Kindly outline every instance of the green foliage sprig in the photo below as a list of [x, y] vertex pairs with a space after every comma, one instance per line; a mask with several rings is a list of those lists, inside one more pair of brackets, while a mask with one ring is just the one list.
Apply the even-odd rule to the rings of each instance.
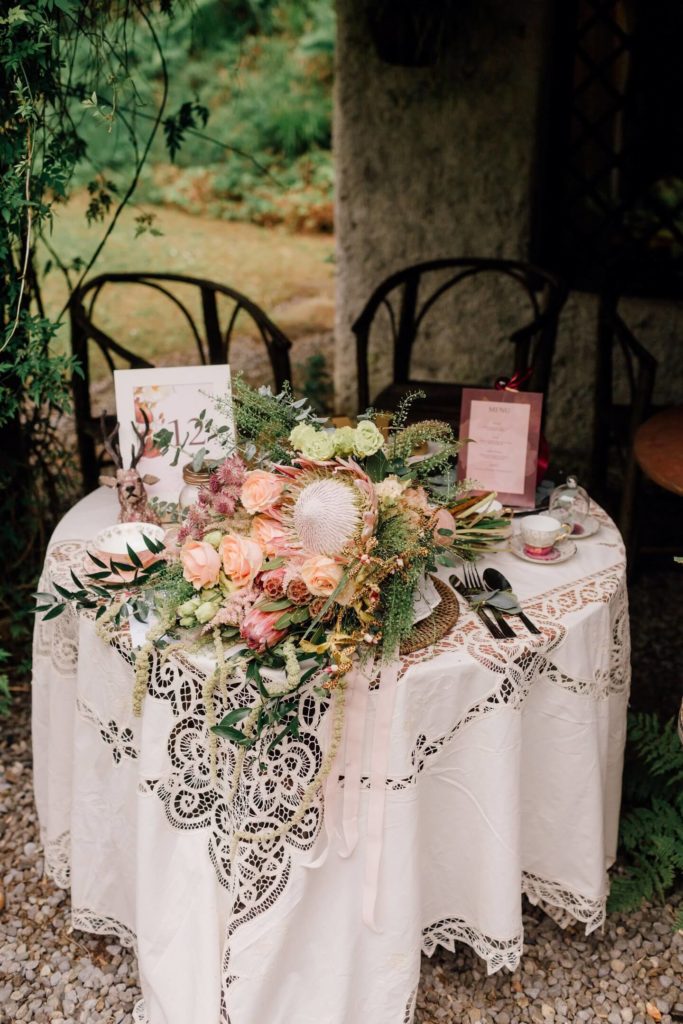
[[[629, 715], [627, 757], [624, 777], [623, 810], [620, 825], [620, 860], [623, 868], [613, 875], [608, 907], [610, 911], [626, 912], [639, 908], [644, 901], [662, 901], [678, 882], [683, 881], [683, 748], [678, 737], [674, 719], [662, 725], [656, 714], [634, 713]], [[683, 927], [683, 914], [676, 927]]]
[[[288, 381], [279, 394], [274, 395], [269, 387], [251, 388], [239, 374], [233, 382], [233, 403], [236, 431], [243, 443], [248, 459], [264, 458], [272, 462], [287, 465], [291, 464], [293, 454], [286, 442], [292, 429], [300, 423], [318, 424], [323, 421], [311, 407], [306, 397], [295, 399]], [[220, 399], [216, 404], [220, 407]]]
[[[0, 538], [7, 568], [0, 591], [1, 620], [17, 625], [30, 598], [48, 535], [66, 506], [72, 503], [78, 491], [62, 418], [71, 408], [71, 375], [80, 371], [73, 359], [54, 347], [54, 338], [66, 312], [51, 318], [45, 311], [41, 290], [43, 275], [58, 267], [71, 289], [89, 273], [136, 189], [143, 168], [162, 124], [169, 90], [169, 76], [161, 37], [175, 0], [98, 0], [82, 5], [70, 0], [36, 0], [3, 7], [0, 16]], [[89, 201], [86, 216], [91, 225], [105, 227], [89, 259], [62, 260], [50, 240], [53, 216], [76, 181], [88, 185]], [[175, 154], [190, 128], [190, 121], [202, 121], [203, 113], [196, 103], [181, 96], [167, 132]], [[120, 146], [122, 134], [128, 143], [125, 178], [107, 173], [100, 162], [103, 137]], [[143, 43], [157, 63], [148, 85], [135, 79], [135, 53]], [[36, 241], [41, 240], [52, 256], [42, 270], [36, 259]], [[152, 230], [148, 216], [141, 214], [137, 229]], [[128, 97], [134, 113], [121, 109]], [[147, 104], [144, 118], [139, 117], [141, 103]]]
[[[72, 569], [70, 574], [76, 589], [72, 590], [54, 582], [54, 586], [61, 601], [52, 594], [39, 592], [36, 596], [41, 603], [34, 608], [47, 620], [57, 617], [65, 610], [67, 601], [72, 603], [78, 610], [96, 610], [95, 615], [96, 620], [102, 617], [113, 602], [114, 597], [118, 592], [124, 596], [113, 618], [114, 625], [119, 625], [123, 619], [131, 616], [143, 622], [147, 621], [150, 606], [144, 595], [145, 588], [152, 588], [157, 582], [161, 583], [161, 574], [166, 571], [166, 580], [175, 579], [175, 570], [167, 570], [165, 562], [155, 561], [145, 566], [138, 554], [131, 546], [127, 545], [128, 562], [122, 562], [112, 559], [106, 562], [91, 553], [89, 557], [96, 566], [96, 572], [84, 573], [85, 583]], [[164, 550], [164, 543], [152, 539], [143, 534], [142, 539], [150, 552], [156, 556]]]

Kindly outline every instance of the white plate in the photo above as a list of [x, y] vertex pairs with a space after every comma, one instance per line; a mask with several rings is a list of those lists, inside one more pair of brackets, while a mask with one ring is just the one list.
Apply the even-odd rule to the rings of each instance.
[[[130, 566], [130, 573], [120, 568], [120, 575], [114, 574], [99, 581], [105, 583], [132, 579], [135, 573], [135, 568], [127, 551], [127, 545], [134, 551], [145, 568], [160, 557], [149, 550], [143, 539], [143, 535], [153, 541], [160, 542], [164, 540], [165, 532], [161, 526], [148, 523], [131, 522], [114, 525], [99, 532], [88, 545], [87, 552], [89, 556], [103, 562], [109, 569], [109, 563], [113, 560], [121, 566]], [[102, 572], [101, 566], [93, 561], [93, 571]]]
[[556, 565], [566, 561], [574, 555], [576, 551], [576, 545], [573, 540], [565, 539], [558, 542], [553, 549], [554, 557], [537, 557], [527, 554], [524, 548], [524, 543], [520, 534], [516, 534], [510, 540], [510, 548], [513, 554], [527, 562], [539, 565]]
[[143, 534], [149, 539], [155, 541], [163, 541], [165, 532], [163, 528], [155, 524], [139, 522], [131, 522], [117, 524], [100, 531], [88, 545], [93, 549], [115, 557], [119, 555], [126, 556], [128, 545], [137, 553], [147, 553], [148, 549], [143, 538]]

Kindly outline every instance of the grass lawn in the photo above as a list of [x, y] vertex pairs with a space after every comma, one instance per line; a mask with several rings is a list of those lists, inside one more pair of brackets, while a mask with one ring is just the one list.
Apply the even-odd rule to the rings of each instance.
[[[160, 237], [145, 234], [136, 239], [134, 218], [140, 209], [125, 211], [90, 276], [106, 271], [144, 271], [173, 272], [208, 278], [238, 289], [262, 307], [294, 342], [291, 355], [295, 384], [309, 355], [323, 351], [331, 370], [334, 305], [333, 236], [293, 234], [281, 229], [193, 216], [171, 207], [151, 210], [158, 214], [156, 225], [164, 234]], [[195, 344], [184, 320], [169, 300], [147, 288], [116, 285], [104, 290], [97, 304], [97, 323], [116, 340], [158, 365], [180, 365], [198, 362]], [[51, 243], [66, 263], [77, 257], [87, 261], [102, 235], [103, 225], [88, 226], [85, 217], [87, 196], [75, 196], [68, 205], [57, 209]], [[254, 384], [270, 378], [264, 347], [250, 336], [249, 325], [238, 323], [229, 360], [234, 370], [242, 370]], [[67, 297], [67, 288], [60, 271], [52, 270], [44, 281], [44, 298], [48, 317], [57, 316]], [[108, 374], [103, 360], [93, 353], [92, 372], [97, 396], [112, 409]], [[189, 292], [179, 285], [175, 293], [195, 311]], [[67, 324], [58, 339], [59, 346], [69, 346]], [[50, 256], [41, 251], [39, 265]]]

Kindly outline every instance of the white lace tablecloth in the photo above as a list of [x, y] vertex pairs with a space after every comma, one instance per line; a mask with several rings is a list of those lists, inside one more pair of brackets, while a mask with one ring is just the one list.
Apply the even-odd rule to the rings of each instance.
[[[137, 1006], [135, 1019], [163, 1024], [411, 1024], [422, 952], [468, 942], [493, 970], [516, 967], [523, 949], [521, 894], [597, 929], [604, 918], [608, 868], [615, 856], [629, 681], [629, 639], [623, 546], [615, 527], [599, 512], [602, 526], [595, 536], [578, 543], [576, 556], [560, 566], [533, 566], [504, 553], [490, 560], [508, 576], [543, 636], [532, 636], [520, 625], [516, 641], [494, 642], [473, 613], [463, 610], [455, 629], [435, 646], [403, 659], [391, 735], [375, 933], [361, 922], [368, 775], [361, 782], [359, 843], [351, 857], [320, 856], [326, 841], [321, 797], [287, 835], [276, 841], [230, 842], [236, 829], [259, 833], [290, 818], [324, 754], [331, 717], [315, 693], [302, 698], [303, 727], [263, 774], [247, 759], [234, 800], [227, 800], [233, 748], [219, 740], [217, 777], [211, 773], [203, 688], [211, 663], [180, 655], [153, 662], [142, 718], [131, 714], [133, 678], [130, 637], [124, 632], [109, 646], [97, 637], [92, 620], [69, 609], [58, 618], [35, 626], [33, 724], [36, 796], [48, 874], [71, 893], [74, 927], [114, 936], [137, 949], [144, 1004]], [[62, 521], [51, 542], [40, 590], [47, 590], [81, 564], [85, 540], [116, 519], [112, 493], [100, 489], [81, 502]], [[246, 682], [214, 696], [215, 715], [253, 698]], [[372, 719], [376, 693], [371, 691], [368, 713]]]

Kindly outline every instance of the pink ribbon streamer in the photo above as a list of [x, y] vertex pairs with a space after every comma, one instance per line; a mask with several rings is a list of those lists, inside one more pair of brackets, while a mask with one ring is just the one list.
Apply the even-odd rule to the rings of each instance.
[[362, 761], [369, 690], [374, 658], [364, 672], [359, 668], [355, 668], [352, 685], [347, 687], [347, 709], [345, 735], [344, 784], [342, 823], [342, 833], [344, 845], [339, 851], [340, 856], [348, 858], [356, 848], [358, 840], [358, 825], [361, 790]]
[[[363, 672], [357, 662], [346, 678], [346, 709], [344, 735], [324, 785], [323, 797], [324, 813], [324, 824], [327, 842], [320, 855], [305, 866], [314, 869], [323, 865], [331, 848], [338, 839], [341, 845], [339, 851], [341, 856], [348, 858], [357, 844], [358, 836], [358, 811], [362, 765], [362, 754], [369, 686], [374, 662], [374, 657], [365, 667]], [[344, 787], [340, 786], [339, 776], [344, 775]]]
[[[325, 785], [324, 810], [327, 844], [317, 859], [305, 866], [315, 869], [324, 863], [336, 838], [340, 839], [339, 855], [346, 858], [351, 856], [358, 844], [362, 769], [369, 689], [373, 666], [371, 662], [363, 671], [357, 665], [347, 677], [347, 708], [344, 741], [340, 746]], [[391, 662], [382, 666], [376, 704], [370, 767], [370, 787], [367, 824], [367, 844], [362, 897], [362, 921], [375, 932], [379, 932], [376, 922], [376, 909], [383, 844], [387, 776], [392, 725], [397, 689], [400, 660], [396, 658]], [[343, 792], [338, 781], [343, 768], [344, 779]]]
[[379, 931], [375, 922], [375, 916], [383, 842], [384, 817], [386, 798], [386, 785], [392, 724], [400, 663], [398, 657], [382, 667], [377, 701], [370, 770], [370, 791], [367, 830], [367, 845], [362, 907], [363, 922], [375, 932]]

